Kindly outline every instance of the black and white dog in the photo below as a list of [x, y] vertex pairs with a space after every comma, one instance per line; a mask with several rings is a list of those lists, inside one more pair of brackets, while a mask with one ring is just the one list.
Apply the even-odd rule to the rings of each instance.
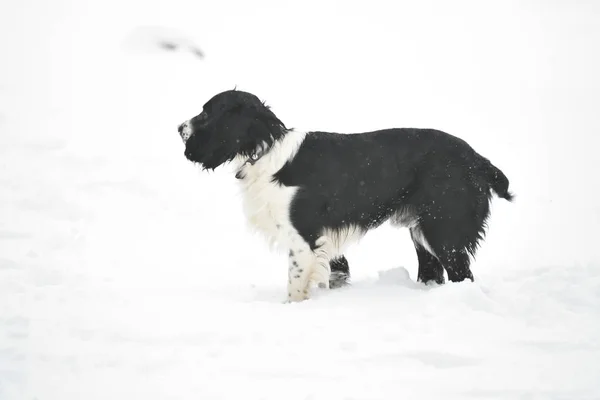
[[508, 180], [504, 174], [462, 140], [446, 133], [430, 129], [390, 129], [358, 134], [342, 134], [322, 132], [299, 132], [287, 128], [264, 103], [251, 93], [233, 90], [217, 94], [205, 104], [201, 113], [180, 125], [178, 131], [185, 144], [185, 157], [207, 169], [214, 169], [229, 161], [236, 162], [238, 180], [242, 187], [245, 212], [251, 224], [275, 243], [289, 251], [288, 297], [291, 302], [308, 299], [312, 283], [324, 287], [336, 287], [346, 284], [350, 274], [344, 251], [348, 245], [388, 220], [395, 226], [408, 227], [418, 256], [418, 281], [444, 283], [444, 269], [450, 281], [457, 282], [473, 278], [470, 268], [470, 261], [484, 235], [492, 192], [507, 200], [512, 200]]

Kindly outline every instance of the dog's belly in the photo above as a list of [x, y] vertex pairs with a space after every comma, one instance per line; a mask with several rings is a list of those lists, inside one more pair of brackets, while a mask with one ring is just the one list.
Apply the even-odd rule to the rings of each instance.
[[342, 255], [349, 246], [361, 240], [369, 229], [375, 229], [386, 221], [390, 222], [392, 226], [399, 227], [414, 228], [418, 222], [418, 218], [414, 210], [408, 207], [400, 208], [389, 216], [384, 218], [374, 216], [372, 220], [381, 219], [376, 225], [369, 228], [363, 228], [361, 224], [351, 224], [338, 229], [324, 229], [320, 235], [327, 237], [330, 244], [330, 252], [332, 256], [337, 256]]
[[343, 255], [345, 250], [351, 245], [359, 241], [366, 233], [363, 229], [355, 225], [351, 225], [340, 229], [324, 229], [321, 234], [327, 238], [330, 245], [329, 251], [328, 251], [331, 257]]

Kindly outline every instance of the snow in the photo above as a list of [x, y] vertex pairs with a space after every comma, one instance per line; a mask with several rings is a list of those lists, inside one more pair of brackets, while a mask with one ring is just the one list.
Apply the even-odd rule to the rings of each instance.
[[[27, 0], [0, 4], [0, 399], [303, 399], [600, 399], [600, 257], [595, 250], [600, 219], [597, 149], [600, 128], [596, 107], [600, 104], [600, 7], [595, 2], [491, 2], [429, 0], [421, 2], [278, 2], [274, 0], [201, 2]], [[197, 112], [210, 95], [236, 86], [265, 98], [285, 124], [301, 129], [358, 131], [395, 126], [436, 127], [464, 138], [505, 172], [517, 197], [515, 204], [495, 199], [489, 232], [473, 267], [476, 281], [428, 288], [416, 283], [416, 256], [406, 232], [385, 227], [370, 234], [348, 253], [354, 286], [336, 291], [318, 291], [310, 301], [286, 305], [286, 255], [270, 252], [263, 240], [247, 231], [235, 179], [228, 168], [204, 174], [185, 160], [176, 126]], [[203, 59], [192, 51], [165, 51], [152, 44], [172, 40], [182, 48], [201, 47]]]

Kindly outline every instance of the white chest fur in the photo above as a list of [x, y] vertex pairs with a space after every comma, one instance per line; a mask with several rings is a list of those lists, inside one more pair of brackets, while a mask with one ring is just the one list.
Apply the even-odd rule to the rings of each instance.
[[289, 132], [283, 139], [275, 144], [266, 154], [253, 164], [248, 163], [244, 160], [238, 160], [243, 177], [240, 181], [242, 189], [244, 211], [250, 225], [259, 232], [265, 235], [271, 244], [280, 246], [286, 251], [293, 247], [298, 238], [298, 234], [291, 223], [289, 214], [290, 204], [297, 189], [296, 187], [289, 187], [272, 182], [273, 174], [280, 170], [287, 161], [293, 158], [306, 134], [295, 132]]
[[244, 182], [243, 187], [243, 200], [244, 212], [250, 225], [259, 232], [265, 235], [269, 241], [271, 245], [277, 244], [287, 250], [291, 247], [290, 237], [295, 231], [291, 223], [289, 215], [289, 207], [292, 199], [297, 188], [291, 187], [287, 187], [271, 182], [271, 176], [259, 178], [249, 182]]

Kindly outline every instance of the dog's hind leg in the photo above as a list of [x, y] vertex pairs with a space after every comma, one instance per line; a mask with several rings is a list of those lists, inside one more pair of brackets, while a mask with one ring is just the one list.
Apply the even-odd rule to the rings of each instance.
[[443, 264], [448, 275], [448, 279], [452, 282], [460, 282], [467, 279], [474, 281], [473, 275], [470, 269], [470, 259], [469, 255], [465, 249], [455, 249], [444, 252], [439, 256], [442, 263]]
[[329, 283], [330, 289], [334, 289], [339, 288], [345, 286], [349, 284], [350, 276], [349, 264], [345, 256], [341, 255], [330, 260], [330, 266], [331, 274], [329, 279]]
[[[470, 267], [469, 249], [475, 249], [478, 237], [478, 231], [468, 232], [456, 226], [448, 222], [438, 220], [430, 221], [426, 219], [421, 221], [418, 227], [411, 230], [411, 236], [424, 250], [420, 250], [416, 245], [419, 259], [419, 275], [423, 274], [424, 278], [432, 278], [440, 283], [444, 282], [441, 267], [445, 268], [449, 281], [454, 282], [460, 282], [466, 279], [474, 280]], [[422, 261], [425, 268], [421, 270]]]
[[417, 280], [426, 284], [432, 281], [438, 284], [445, 284], [444, 272], [444, 268], [438, 259], [427, 249], [429, 245], [422, 234], [419, 228], [411, 228], [410, 233], [417, 253], [418, 261], [418, 275]]

